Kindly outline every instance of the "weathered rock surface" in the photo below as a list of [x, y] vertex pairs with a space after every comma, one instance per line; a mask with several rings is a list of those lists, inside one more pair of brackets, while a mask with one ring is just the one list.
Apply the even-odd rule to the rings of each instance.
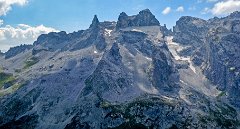
[[118, 21], [116, 27], [117, 29], [129, 27], [136, 26], [159, 26], [160, 24], [159, 22], [155, 17], [150, 11], [149, 9], [145, 9], [147, 10], [140, 11], [138, 15], [130, 16], [129, 16], [124, 12], [122, 12], [119, 16]]
[[10, 48], [5, 54], [4, 52], [5, 58], [6, 59], [8, 59], [17, 55], [25, 51], [29, 50], [34, 46], [30, 45], [21, 45], [19, 46]]
[[4, 76], [7, 72], [10, 76], [0, 77], [0, 128], [35, 128], [39, 129], [46, 128], [56, 129], [89, 128], [158, 128], [162, 129], [199, 128], [240, 128], [239, 110], [240, 106], [239, 99], [240, 88], [239, 71], [240, 42], [239, 29], [239, 11], [224, 18], [215, 18], [207, 20], [186, 16], [178, 20], [173, 32], [160, 24], [153, 14], [147, 9], [134, 16], [129, 16], [125, 13], [121, 13], [117, 22], [100, 22], [95, 14], [89, 29], [67, 34], [63, 31], [41, 35], [34, 43], [31, 49], [22, 49], [14, 51], [11, 58], [5, 60], [4, 56], [0, 56], [0, 75]]
[[235, 12], [230, 15], [226, 17], [222, 18], [214, 18], [207, 21], [198, 18], [188, 17], [181, 17], [174, 28], [174, 35], [175, 33], [174, 41], [190, 47], [182, 50], [179, 53], [186, 56], [191, 56], [191, 59], [196, 66], [201, 66], [207, 78], [211, 80], [221, 91], [226, 92], [227, 97], [232, 101], [232, 104], [239, 106], [239, 101], [238, 103], [239, 96], [235, 93], [240, 93], [239, 86], [239, 71], [239, 61], [240, 54], [239, 33], [239, 29], [240, 21], [239, 12]]

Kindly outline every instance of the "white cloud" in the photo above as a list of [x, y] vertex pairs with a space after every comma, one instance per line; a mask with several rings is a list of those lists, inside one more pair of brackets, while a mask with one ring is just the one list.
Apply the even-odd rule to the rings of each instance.
[[216, 2], [220, 0], [197, 0], [197, 3], [209, 2], [207, 3]]
[[0, 48], [2, 51], [6, 51], [7, 50], [11, 47], [16, 46], [22, 44], [31, 44], [36, 40], [39, 35], [44, 34], [55, 31], [57, 31], [56, 29], [48, 27], [41, 25], [34, 27], [28, 25], [22, 24], [20, 24], [15, 27], [13, 27], [9, 25], [3, 26], [5, 27], [0, 27]]
[[211, 10], [212, 14], [215, 15], [225, 15], [231, 13], [235, 11], [240, 11], [240, 0], [224, 0], [226, 1], [217, 2]]
[[[10, 25], [2, 26], [4, 21], [0, 19], [0, 50], [5, 51], [6, 51], [11, 47], [13, 47], [22, 44], [31, 44], [36, 40], [39, 35], [44, 34], [55, 31], [58, 31], [55, 29], [50, 27], [46, 27], [42, 25], [40, 25], [35, 27], [24, 24], [19, 24], [15, 27], [14, 27]], [[26, 5], [28, 2], [28, 0], [0, 0], [0, 16], [6, 15], [12, 8], [13, 5], [17, 5], [22, 6]]]
[[170, 7], [166, 7], [162, 12], [162, 14], [164, 14], [165, 15], [170, 13], [171, 12], [171, 8]]
[[6, 13], [11, 10], [13, 5], [18, 5], [22, 6], [28, 3], [28, 0], [0, 0], [0, 16], [8, 14]]
[[184, 8], [185, 7], [181, 6], [177, 8], [176, 11], [179, 12], [184, 12]]
[[210, 12], [212, 12], [210, 11], [212, 10], [207, 7], [206, 7], [202, 10], [201, 14], [206, 14]]
[[1, 18], [0, 21], [0, 26], [3, 25], [4, 22]]

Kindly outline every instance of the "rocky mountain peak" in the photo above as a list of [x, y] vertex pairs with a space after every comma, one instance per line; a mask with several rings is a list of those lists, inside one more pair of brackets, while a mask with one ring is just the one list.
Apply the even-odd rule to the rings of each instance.
[[[156, 20], [154, 15], [153, 15], [149, 9], [145, 9], [141, 11], [140, 11], [138, 15], [136, 16], [149, 17], [148, 21], [149, 20]], [[157, 20], [156, 22], [158, 22]]]
[[67, 33], [64, 31], [60, 31], [62, 32], [51, 32], [47, 34], [43, 34], [39, 36], [35, 42], [32, 44], [35, 46], [40, 44], [42, 45], [47, 42], [49, 45], [50, 40], [52, 43], [58, 43], [54, 40], [55, 41], [51, 41], [54, 39], [58, 40], [61, 39], [65, 40], [67, 36]]
[[117, 29], [129, 27], [138, 26], [159, 26], [160, 24], [159, 22], [151, 12], [149, 9], [146, 9], [141, 11], [140, 10], [139, 14], [131, 16], [129, 16], [124, 12], [122, 12], [119, 16], [117, 24]]
[[139, 14], [149, 13], [152, 14], [150, 10], [149, 9], [145, 9], [141, 11], [140, 10]]
[[178, 24], [182, 24], [191, 25], [189, 24], [199, 25], [197, 24], [201, 25], [206, 23], [206, 21], [202, 19], [194, 17], [188, 16], [184, 16], [180, 18], [176, 23], [178, 26]]
[[[53, 32], [39, 36], [33, 45], [16, 47], [11, 49], [2, 56], [0, 51], [0, 128], [32, 128], [36, 129], [49, 128], [57, 129], [90, 128], [160, 128], [166, 129], [172, 128], [236, 128], [240, 128], [240, 117], [239, 113], [240, 107], [240, 65], [239, 54], [240, 28], [239, 11], [223, 18], [215, 18], [208, 20], [186, 16], [178, 20], [173, 32], [167, 29], [166, 25], [161, 26], [150, 10], [146, 9], [133, 16], [129, 16], [124, 12], [120, 14], [117, 23], [113, 21], [100, 22], [95, 14], [89, 29], [71, 33], [62, 32]], [[5, 59], [8, 54], [11, 59]]]
[[[16, 56], [16, 55], [21, 53], [32, 48], [33, 46], [32, 45], [28, 45], [24, 44], [24, 45], [17, 46], [15, 47], [11, 47], [5, 54], [4, 52], [5, 55], [5, 59], [9, 59], [10, 58]], [[1, 50], [0, 53], [1, 55]]]
[[159, 26], [160, 24], [159, 22], [151, 12], [149, 9], [145, 9], [145, 10], [140, 11], [138, 15], [137, 15], [135, 20], [136, 22], [136, 24], [137, 22], [139, 26]]
[[128, 17], [128, 16], [125, 12], [121, 12], [123, 13], [120, 13], [119, 18], [122, 17]]
[[191, 32], [190, 34], [190, 36], [192, 32], [194, 32], [198, 33], [199, 31], [201, 32], [206, 31], [206, 28], [208, 24], [207, 25], [207, 21], [199, 18], [188, 16], [184, 16], [182, 17], [176, 22], [176, 26], [173, 27], [173, 31], [176, 32]]
[[99, 21], [96, 14], [95, 16], [94, 14], [94, 17], [92, 21], [92, 25], [91, 23], [90, 28], [94, 28], [98, 26], [99, 25]]
[[230, 15], [231, 18], [240, 18], [240, 11], [236, 11], [232, 13]]

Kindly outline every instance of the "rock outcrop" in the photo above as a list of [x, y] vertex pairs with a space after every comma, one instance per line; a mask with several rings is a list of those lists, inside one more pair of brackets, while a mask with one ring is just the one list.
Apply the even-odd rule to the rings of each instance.
[[122, 12], [119, 16], [118, 21], [116, 27], [117, 29], [136, 26], [159, 26], [160, 24], [159, 22], [155, 17], [150, 11], [149, 9], [145, 9], [147, 10], [140, 11], [138, 15], [130, 16], [129, 16], [124, 12]]
[[187, 47], [179, 52], [181, 54], [187, 56], [191, 56], [191, 60], [193, 61], [196, 66], [201, 66], [207, 78], [211, 80], [222, 92], [226, 92], [226, 97], [230, 99], [233, 105], [237, 105], [239, 108], [239, 104], [237, 100], [239, 97], [236, 93], [240, 93], [239, 88], [239, 66], [240, 47], [239, 44], [239, 31], [240, 21], [239, 12], [235, 12], [224, 18], [217, 18], [217, 17], [210, 19], [207, 21], [198, 18], [188, 17], [181, 17], [174, 28], [174, 41], [187, 46]]
[[25, 51], [29, 50], [34, 46], [30, 45], [24, 45], [26, 44], [22, 45], [10, 48], [5, 54], [4, 52], [5, 58], [6, 59], [8, 59], [17, 55]]

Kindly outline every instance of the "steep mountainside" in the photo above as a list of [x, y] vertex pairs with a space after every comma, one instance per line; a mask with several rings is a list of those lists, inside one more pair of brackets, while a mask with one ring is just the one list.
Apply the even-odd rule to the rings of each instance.
[[66, 32], [54, 32], [42, 35], [30, 46], [24, 45], [12, 48], [7, 52], [0, 55], [0, 128], [21, 128], [25, 129], [34, 128], [68, 129], [75, 128], [81, 129], [86, 128], [157, 128], [162, 129], [195, 128], [240, 128], [239, 112], [240, 106], [239, 100], [240, 86], [239, 70], [240, 42], [240, 12], [235, 12], [225, 18], [214, 18], [206, 21], [201, 19], [187, 16], [180, 18], [173, 30], [173, 32], [160, 24], [150, 10], [146, 9], [133, 16], [129, 16], [124, 12], [120, 14], [117, 22], [100, 22], [95, 14], [92, 23], [88, 29], [67, 34]]
[[191, 57], [191, 59], [195, 65], [200, 66], [203, 72], [210, 81], [223, 93], [225, 97], [229, 99], [234, 106], [240, 107], [239, 99], [240, 88], [239, 90], [240, 82], [240, 74], [239, 76], [240, 61], [239, 57], [240, 51], [240, 28], [240, 12], [235, 12], [230, 15], [226, 17], [222, 18], [214, 18], [207, 21], [201, 19], [189, 17], [184, 17], [179, 20], [174, 28], [175, 37], [174, 38], [175, 41], [187, 46], [186, 49], [179, 51], [182, 55]]

